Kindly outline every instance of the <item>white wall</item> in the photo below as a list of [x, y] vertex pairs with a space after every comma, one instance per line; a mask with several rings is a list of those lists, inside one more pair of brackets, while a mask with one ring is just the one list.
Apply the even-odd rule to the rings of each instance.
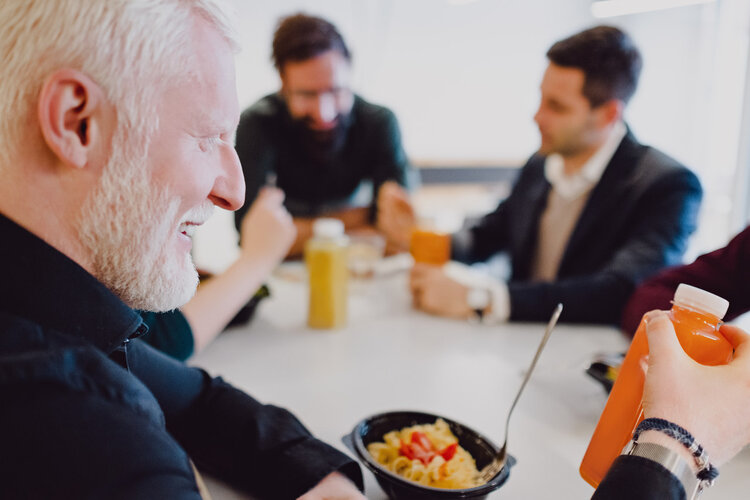
[[[354, 54], [356, 90], [372, 100], [392, 106], [402, 122], [407, 148], [412, 158], [435, 160], [460, 159], [522, 161], [537, 144], [537, 134], [531, 118], [537, 104], [539, 80], [546, 64], [544, 52], [554, 41], [599, 22], [590, 13], [590, 0], [480, 0], [464, 5], [451, 5], [445, 0], [259, 0], [238, 3], [243, 50], [238, 59], [238, 81], [241, 104], [248, 105], [265, 93], [276, 89], [279, 81], [270, 63], [270, 43], [275, 21], [282, 15], [300, 10], [324, 16], [338, 25]], [[708, 4], [615, 18], [608, 21], [629, 31], [644, 52], [645, 66], [641, 85], [628, 114], [638, 135], [684, 160], [696, 155], [694, 142], [686, 141], [704, 104], [694, 98], [710, 84], [714, 53], [705, 54], [704, 45], [710, 49], [715, 33], [706, 20], [719, 4]]]
[[236, 4], [243, 51], [237, 57], [238, 91], [243, 108], [278, 87], [278, 78], [269, 59], [272, 34], [278, 17], [300, 10], [325, 17], [337, 24], [354, 55], [355, 90], [372, 101], [390, 106], [400, 119], [407, 153], [414, 162], [460, 163], [467, 162], [520, 165], [539, 143], [532, 117], [538, 103], [538, 87], [546, 62], [544, 53], [553, 42], [586, 27], [603, 22], [620, 26], [631, 34], [644, 54], [644, 68], [640, 86], [627, 112], [627, 119], [637, 137], [686, 163], [698, 173], [707, 191], [700, 235], [691, 254], [720, 246], [737, 227], [730, 223], [732, 180], [735, 175], [750, 20], [749, 0], [718, 0], [714, 3], [620, 17], [601, 21], [591, 17], [590, 0], [479, 0], [463, 5], [452, 5], [446, 0], [238, 0]]

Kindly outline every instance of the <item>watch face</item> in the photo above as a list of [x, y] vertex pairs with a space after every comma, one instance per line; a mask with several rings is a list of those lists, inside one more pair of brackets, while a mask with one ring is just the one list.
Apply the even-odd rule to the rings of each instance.
[[488, 307], [490, 303], [490, 294], [488, 290], [479, 288], [473, 288], [468, 291], [466, 299], [467, 301], [467, 305], [472, 309], [478, 310], [476, 309], [482, 310]]

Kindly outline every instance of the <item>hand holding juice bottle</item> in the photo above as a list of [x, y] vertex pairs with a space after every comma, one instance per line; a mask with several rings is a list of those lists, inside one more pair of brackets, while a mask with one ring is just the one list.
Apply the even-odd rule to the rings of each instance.
[[[581, 476], [595, 487], [601, 482], [612, 463], [629, 441], [634, 430], [643, 418], [642, 398], [645, 375], [640, 363], [648, 353], [648, 344], [643, 320], [635, 335], [591, 440], [580, 467]], [[733, 347], [719, 332], [721, 321], [728, 308], [728, 303], [725, 299], [691, 286], [680, 283], [675, 293], [672, 308], [668, 314], [682, 348], [694, 360], [705, 365], [721, 365], [732, 361]]]
[[647, 312], [646, 327], [650, 351], [643, 398], [644, 416], [648, 418], [662, 418], [675, 423], [688, 430], [705, 450], [712, 465], [719, 468], [750, 442], [750, 393], [750, 335], [736, 326], [723, 324], [720, 328], [721, 335], [730, 342], [734, 348], [733, 358], [729, 364], [720, 366], [704, 366], [696, 363], [686, 354], [677, 340], [672, 322], [663, 311]]

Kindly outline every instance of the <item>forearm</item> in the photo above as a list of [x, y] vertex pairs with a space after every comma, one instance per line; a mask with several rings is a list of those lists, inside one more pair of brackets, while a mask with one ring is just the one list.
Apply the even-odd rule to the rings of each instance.
[[577, 276], [563, 277], [551, 283], [539, 283], [517, 282], [509, 284], [512, 304], [511, 320], [545, 320], [538, 310], [540, 306], [549, 311], [560, 301], [566, 307], [560, 321], [596, 323], [619, 325], [625, 305], [638, 284], [666, 266], [674, 264], [676, 255], [682, 251], [682, 246], [677, 242], [683, 239], [679, 234], [671, 234], [659, 228], [663, 221], [655, 227], [642, 227], [636, 230], [609, 259], [596, 265], [584, 264], [586, 258], [595, 259], [596, 255], [586, 254], [582, 251], [570, 265], [578, 265]]
[[[205, 372], [164, 356], [142, 342], [135, 341], [128, 343], [128, 359], [131, 372], [151, 391], [163, 413], [169, 433], [180, 445], [200, 469], [262, 498], [295, 498], [311, 488], [334, 470], [340, 470], [361, 487], [362, 481], [358, 466], [349, 457], [313, 437], [291, 413], [283, 409], [261, 403], [219, 378], [212, 378]], [[146, 397], [144, 405], [154, 404]], [[156, 430], [156, 425], [144, 426]]]
[[565, 310], [560, 320], [566, 322], [617, 324], [623, 307], [634, 286], [632, 282], [625, 278], [609, 272], [604, 272], [578, 278], [566, 279], [551, 283], [531, 282], [508, 282], [511, 306], [510, 311], [510, 321], [546, 321], [549, 315], [558, 303], [563, 303]]
[[[322, 217], [335, 218], [340, 220], [344, 223], [345, 231], [348, 231], [372, 226], [369, 219], [370, 209], [367, 207], [357, 207], [337, 211], [320, 216]], [[297, 231], [297, 235], [295, 241], [287, 254], [287, 258], [299, 257], [303, 254], [306, 241], [313, 236], [312, 227], [316, 218], [296, 217], [293, 220]]]
[[234, 486], [264, 498], [291, 499], [303, 494], [333, 471], [341, 471], [362, 489], [361, 473], [355, 462], [344, 454], [313, 437], [291, 413], [275, 406], [262, 404], [219, 379], [211, 379], [204, 393], [178, 421], [168, 422], [168, 428], [199, 467]]
[[307, 218], [295, 217], [293, 220], [296, 230], [296, 236], [294, 241], [287, 254], [287, 258], [296, 258], [302, 256], [305, 244], [312, 236], [312, 226], [315, 219], [313, 218]]
[[452, 235], [451, 250], [453, 259], [469, 264], [485, 261], [497, 253], [507, 250], [507, 240], [505, 233], [507, 226], [504, 216], [503, 204], [495, 212], [487, 215], [474, 226], [461, 229]]
[[372, 227], [370, 216], [370, 207], [356, 207], [354, 208], [344, 209], [332, 213], [326, 216], [341, 220], [344, 224], [346, 231], [367, 227]]
[[271, 272], [273, 264], [241, 255], [226, 271], [209, 279], [200, 285], [194, 297], [180, 309], [190, 324], [193, 334], [196, 352], [200, 350], [213, 340], [226, 326], [242, 307], [257, 291]]

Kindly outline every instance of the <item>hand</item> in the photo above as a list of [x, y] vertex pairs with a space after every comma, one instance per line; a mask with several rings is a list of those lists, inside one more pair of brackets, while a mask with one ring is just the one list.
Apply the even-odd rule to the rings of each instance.
[[376, 228], [384, 234], [390, 247], [394, 247], [404, 250], [408, 250], [411, 231], [416, 223], [415, 213], [406, 190], [394, 181], [386, 181], [379, 189], [377, 200], [377, 207]]
[[465, 319], [471, 316], [472, 311], [467, 304], [466, 299], [468, 287], [448, 277], [440, 267], [417, 263], [413, 268], [410, 275], [410, 288], [412, 295], [414, 307], [435, 315]]
[[241, 225], [241, 257], [249, 260], [257, 265], [266, 264], [270, 270], [279, 264], [286, 255], [296, 236], [296, 230], [292, 218], [283, 205], [284, 192], [276, 188], [266, 187], [261, 190], [258, 196], [243, 219]]
[[750, 336], [735, 326], [722, 325], [720, 332], [735, 347], [734, 358], [727, 366], [704, 366], [691, 359], [683, 350], [678, 340], [672, 323], [664, 311], [653, 311], [646, 314], [646, 329], [649, 347], [648, 366], [643, 396], [644, 414], [646, 418], [662, 418], [678, 424], [690, 432], [705, 449], [712, 463], [717, 466], [730, 460], [742, 447], [750, 442], [750, 348]]
[[317, 485], [299, 498], [297, 500], [366, 500], [366, 498], [348, 478], [342, 474], [337, 472], [333, 472], [320, 481]]

